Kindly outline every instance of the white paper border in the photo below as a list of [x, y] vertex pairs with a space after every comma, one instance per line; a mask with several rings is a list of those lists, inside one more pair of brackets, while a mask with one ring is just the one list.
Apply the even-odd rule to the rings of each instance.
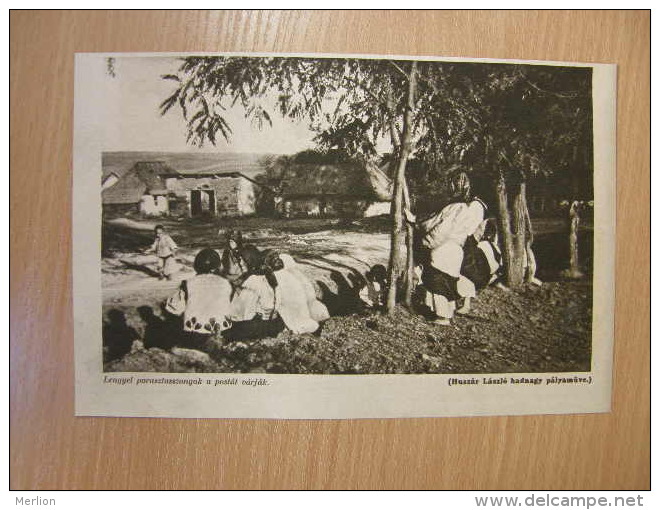
[[[73, 184], [73, 291], [75, 354], [76, 416], [135, 416], [203, 418], [366, 418], [543, 414], [604, 412], [610, 411], [614, 320], [616, 109], [616, 66], [612, 64], [594, 64], [516, 60], [449, 58], [415, 56], [288, 53], [82, 53], [76, 55], [75, 80]], [[593, 383], [588, 385], [448, 386], [448, 380], [458, 377], [468, 379], [470, 375], [319, 375], [231, 374], [104, 374], [100, 356], [102, 317], [101, 280], [101, 194], [88, 192], [99, 189], [104, 126], [95, 125], [92, 109], [104, 107], [103, 98], [97, 97], [86, 71], [96, 60], [111, 57], [173, 57], [186, 55], [282, 56], [400, 59], [593, 67], [594, 150], [594, 270], [593, 293], [592, 369], [591, 373], [523, 374], [501, 374], [505, 377], [592, 377]], [[202, 386], [128, 385], [103, 384], [105, 376], [115, 377], [201, 379]], [[238, 386], [214, 386], [213, 381], [236, 377]], [[248, 386], [240, 383], [256, 379], [268, 380], [268, 386]], [[476, 378], [497, 378], [499, 374], [477, 374]]]

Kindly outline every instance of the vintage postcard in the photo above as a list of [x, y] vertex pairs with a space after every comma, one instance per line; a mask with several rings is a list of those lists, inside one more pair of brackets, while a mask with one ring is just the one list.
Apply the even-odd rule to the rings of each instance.
[[610, 409], [614, 310], [616, 66], [604, 64], [392, 56], [387, 55], [199, 54], [76, 54], [73, 204], [73, 253], [76, 392], [76, 415], [220, 418], [369, 418], [606, 412]]

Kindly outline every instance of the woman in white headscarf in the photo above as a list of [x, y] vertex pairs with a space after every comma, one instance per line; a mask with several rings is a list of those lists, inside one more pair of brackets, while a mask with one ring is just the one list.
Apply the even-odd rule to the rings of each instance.
[[276, 336], [283, 330], [285, 326], [277, 310], [277, 302], [275, 293], [276, 281], [271, 271], [267, 272], [264, 266], [264, 256], [257, 248], [250, 246], [243, 251], [243, 255], [247, 268], [247, 272], [235, 281], [235, 289], [231, 304], [231, 308], [229, 316], [232, 323], [231, 328], [222, 333], [224, 337], [231, 340], [240, 340], [262, 338], [272, 336]]
[[470, 308], [470, 301], [476, 294], [474, 283], [460, 274], [464, 255], [463, 246], [468, 236], [472, 235], [483, 222], [486, 210], [484, 202], [472, 196], [469, 178], [463, 171], [452, 177], [450, 183], [452, 194], [452, 201], [440, 211], [423, 220], [417, 220], [410, 211], [405, 210], [407, 220], [415, 225], [422, 237], [422, 244], [428, 251], [428, 259], [424, 263], [421, 277], [423, 286], [427, 291], [426, 303], [436, 316], [435, 323], [449, 325], [456, 309], [456, 302], [461, 299], [463, 303], [458, 313], [467, 313]]
[[283, 269], [276, 273], [277, 277], [283, 276], [287, 273], [295, 278], [299, 282], [303, 289], [307, 308], [309, 315], [314, 321], [321, 322], [327, 320], [330, 316], [327, 307], [317, 298], [315, 286], [302, 271], [291, 255], [283, 253], [279, 256], [283, 264]]
[[316, 300], [314, 287], [299, 270], [290, 256], [280, 256], [275, 250], [261, 254], [259, 264], [251, 264], [250, 274], [241, 285], [232, 303], [232, 311], [231, 316], [234, 326], [226, 332], [225, 337], [237, 339], [258, 338], [277, 335], [285, 327], [296, 334], [316, 332], [320, 326], [319, 322], [328, 318], [327, 310], [324, 305]]

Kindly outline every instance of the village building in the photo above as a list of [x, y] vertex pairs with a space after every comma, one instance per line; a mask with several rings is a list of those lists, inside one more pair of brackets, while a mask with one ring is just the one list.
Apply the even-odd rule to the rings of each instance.
[[278, 208], [284, 217], [335, 217], [354, 218], [375, 216], [383, 214], [389, 214], [392, 200], [392, 184], [385, 172], [373, 164], [354, 161], [331, 164], [304, 163], [291, 165], [286, 169], [281, 188], [281, 195], [278, 199]]
[[258, 209], [258, 200], [264, 193], [263, 187], [253, 179], [238, 171], [228, 171], [219, 165], [192, 169], [175, 169], [163, 161], [138, 161], [119, 178], [116, 173], [111, 173], [103, 179], [102, 190], [103, 211], [105, 216], [115, 216], [137, 214], [145, 216], [230, 217], [254, 215]]

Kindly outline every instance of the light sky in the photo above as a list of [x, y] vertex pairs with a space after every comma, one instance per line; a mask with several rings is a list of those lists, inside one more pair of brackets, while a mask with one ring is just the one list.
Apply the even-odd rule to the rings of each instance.
[[296, 123], [272, 113], [273, 127], [264, 126], [262, 130], [253, 127], [245, 119], [240, 108], [228, 111], [226, 118], [233, 132], [229, 145], [220, 134], [216, 146], [207, 143], [202, 150], [186, 143], [186, 128], [181, 111], [176, 105], [164, 117], [159, 114], [159, 104], [171, 94], [176, 86], [175, 82], [160, 78], [165, 74], [175, 74], [179, 64], [178, 59], [167, 57], [114, 57], [114, 77], [108, 74], [105, 58], [95, 71], [104, 74], [104, 79], [94, 81], [105, 90], [96, 91], [98, 97], [103, 97], [105, 114], [104, 145], [106, 150], [129, 151], [224, 152], [291, 154], [314, 146], [312, 133], [304, 123]]

